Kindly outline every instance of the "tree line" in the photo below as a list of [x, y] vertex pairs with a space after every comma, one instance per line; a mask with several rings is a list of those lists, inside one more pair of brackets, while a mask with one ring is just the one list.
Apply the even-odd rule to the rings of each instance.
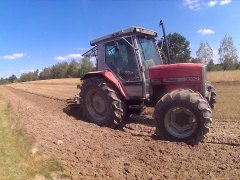
[[[240, 69], [240, 65], [239, 58], [237, 54], [237, 49], [234, 45], [233, 39], [229, 36], [225, 36], [220, 43], [220, 47], [218, 49], [218, 56], [219, 54], [218, 64], [214, 64], [213, 57], [214, 53], [213, 50], [207, 41], [201, 41], [199, 47], [196, 53], [196, 57], [191, 57], [191, 52], [190, 43], [185, 37], [178, 33], [171, 33], [167, 35], [170, 54], [170, 58], [173, 63], [202, 63], [208, 66], [207, 67], [208, 71], [229, 70]], [[24, 73], [18, 78], [14, 75], [7, 78], [0, 78], [0, 84], [3, 84], [17, 82], [22, 82], [40, 80], [50, 79], [65, 78], [75, 78], [80, 77], [86, 73], [90, 71], [94, 71], [95, 68], [89, 57], [83, 57], [80, 61], [72, 60], [70, 63], [64, 62], [56, 64], [51, 67], [47, 67], [40, 71], [38, 70], [31, 72]], [[165, 65], [167, 62], [166, 45], [164, 40], [158, 41], [158, 45], [163, 62]]]
[[[191, 52], [190, 43], [185, 37], [178, 33], [174, 33], [172, 34], [168, 34], [167, 37], [169, 42], [168, 45], [169, 45], [170, 57], [172, 63], [202, 63], [206, 65], [207, 65], [208, 71], [229, 70], [231, 70], [240, 69], [240, 65], [239, 58], [237, 54], [237, 49], [234, 45], [233, 39], [229, 36], [225, 36], [220, 43], [220, 47], [218, 49], [218, 53], [219, 57], [218, 62], [217, 64], [214, 64], [213, 58], [214, 52], [213, 54], [213, 50], [207, 41], [204, 41], [200, 42], [200, 46], [196, 52], [196, 57], [191, 57]], [[162, 58], [164, 63], [167, 63], [166, 45], [164, 41], [159, 41], [158, 44]]]
[[86, 57], [84, 57], [79, 61], [73, 60], [69, 63], [66, 62], [58, 63], [50, 67], [44, 68], [43, 70], [39, 71], [38, 69], [34, 71], [21, 74], [22, 75], [18, 78], [14, 75], [13, 75], [8, 78], [1, 78], [0, 80], [0, 84], [4, 84], [16, 82], [23, 82], [41, 80], [51, 79], [68, 78], [78, 78], [90, 71], [94, 71], [95, 67], [90, 58]]

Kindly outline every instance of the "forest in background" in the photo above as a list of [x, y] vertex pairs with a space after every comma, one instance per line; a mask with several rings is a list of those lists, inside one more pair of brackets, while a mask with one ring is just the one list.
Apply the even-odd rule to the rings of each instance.
[[[196, 56], [194, 57], [191, 56], [191, 52], [190, 43], [185, 37], [178, 33], [167, 34], [168, 43], [170, 54], [171, 63], [201, 63], [207, 65], [207, 71], [215, 71], [236, 70], [240, 69], [240, 65], [239, 58], [237, 54], [237, 49], [234, 44], [232, 37], [226, 35], [221, 41], [218, 50], [219, 59], [217, 64], [214, 63], [213, 57], [214, 53], [213, 50], [207, 41], [200, 42], [199, 48], [196, 52]], [[93, 71], [97, 68], [95, 66], [89, 57], [84, 57], [79, 60], [73, 60], [70, 62], [64, 62], [58, 63], [50, 67], [47, 67], [41, 70], [37, 70], [21, 74], [19, 78], [14, 74], [7, 78], [0, 78], [0, 84], [5, 84], [17, 82], [23, 82], [41, 80], [51, 79], [72, 78], [78, 78], [88, 72]], [[165, 43], [162, 38], [157, 44], [164, 64], [168, 64], [167, 55], [167, 47]]]

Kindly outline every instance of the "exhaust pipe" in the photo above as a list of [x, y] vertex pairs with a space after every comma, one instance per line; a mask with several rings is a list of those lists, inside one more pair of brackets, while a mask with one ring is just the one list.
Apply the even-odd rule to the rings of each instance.
[[166, 51], [165, 51], [167, 54], [168, 65], [169, 64], [173, 63], [171, 62], [169, 49], [168, 42], [165, 31], [164, 24], [162, 20], [160, 20], [159, 28], [160, 27], [162, 27], [163, 34], [164, 40], [164, 42], [166, 46], [165, 45], [166, 50], [165, 48]]

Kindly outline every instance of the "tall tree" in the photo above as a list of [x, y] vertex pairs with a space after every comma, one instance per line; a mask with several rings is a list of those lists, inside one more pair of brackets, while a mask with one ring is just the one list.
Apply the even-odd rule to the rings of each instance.
[[210, 61], [211, 60], [213, 59], [213, 51], [209, 44], [207, 43], [209, 42], [202, 42], [201, 41], [200, 46], [196, 53], [198, 59], [200, 59], [203, 64], [207, 65]]
[[62, 78], [67, 78], [68, 63], [66, 62], [62, 62], [64, 63], [59, 63], [57, 64], [52, 66], [51, 71], [52, 77], [53, 79]]
[[40, 73], [39, 75], [39, 79], [43, 80], [48, 79], [52, 79], [53, 78], [52, 75], [51, 69], [49, 66], [48, 68], [44, 68]]
[[8, 78], [8, 81], [11, 83], [15, 82], [17, 79], [17, 78], [14, 74]]
[[30, 81], [34, 81], [38, 80], [39, 69], [38, 71], [38, 69], [35, 71], [24, 73], [20, 76], [19, 81], [22, 82]]
[[201, 60], [198, 58], [191, 58], [190, 62], [193, 63], [201, 63]]
[[[185, 37], [178, 33], [172, 33], [174, 34], [169, 34], [167, 35], [169, 46], [170, 56], [172, 63], [182, 63], [189, 62], [191, 58], [190, 53], [191, 55], [190, 44], [190, 43]], [[163, 45], [161, 52], [162, 57], [165, 64], [167, 62], [166, 47], [165, 43], [163, 43]], [[161, 42], [159, 42], [158, 45], [161, 49]]]
[[211, 59], [207, 65], [207, 70], [210, 71], [216, 70], [216, 67], [215, 67], [213, 59]]
[[89, 57], [83, 57], [80, 62], [80, 71], [79, 69], [80, 73], [79, 71], [80, 76], [81, 76], [88, 72], [93, 71], [94, 71], [94, 66], [92, 62]]
[[1, 78], [0, 81], [0, 85], [3, 84], [7, 84], [8, 82], [6, 78]]
[[220, 62], [223, 66], [224, 70], [231, 69], [235, 69], [237, 64], [238, 64], [238, 59], [237, 50], [235, 46], [234, 45], [232, 37], [229, 36], [229, 37], [225, 35], [224, 39], [221, 41], [220, 46], [218, 50], [219, 57], [219, 64]]
[[69, 63], [69, 64], [67, 72], [68, 77], [70, 77], [74, 78], [79, 77], [79, 63], [77, 61], [73, 60]]

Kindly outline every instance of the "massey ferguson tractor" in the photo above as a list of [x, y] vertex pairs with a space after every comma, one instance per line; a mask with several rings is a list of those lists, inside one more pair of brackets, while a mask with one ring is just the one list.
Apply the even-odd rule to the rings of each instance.
[[[172, 64], [168, 52], [168, 64], [163, 64], [156, 41], [157, 32], [140, 27], [130, 27], [130, 28], [119, 31], [91, 41], [90, 44], [94, 47], [83, 55], [86, 56], [96, 56], [96, 65], [97, 71], [85, 74], [81, 79], [83, 81], [79, 97], [80, 105], [84, 118], [91, 122], [101, 126], [116, 127], [127, 117], [132, 114], [142, 114], [146, 104], [155, 108], [153, 115], [156, 127], [156, 135], [168, 140], [179, 141], [183, 141], [189, 143], [199, 143], [209, 131], [212, 120], [211, 116], [216, 97], [215, 89], [210, 83], [206, 81], [206, 66], [202, 64], [183, 63], [177, 64]], [[163, 24], [161, 20], [160, 24], [163, 30], [163, 35], [166, 45], [168, 44]]]

